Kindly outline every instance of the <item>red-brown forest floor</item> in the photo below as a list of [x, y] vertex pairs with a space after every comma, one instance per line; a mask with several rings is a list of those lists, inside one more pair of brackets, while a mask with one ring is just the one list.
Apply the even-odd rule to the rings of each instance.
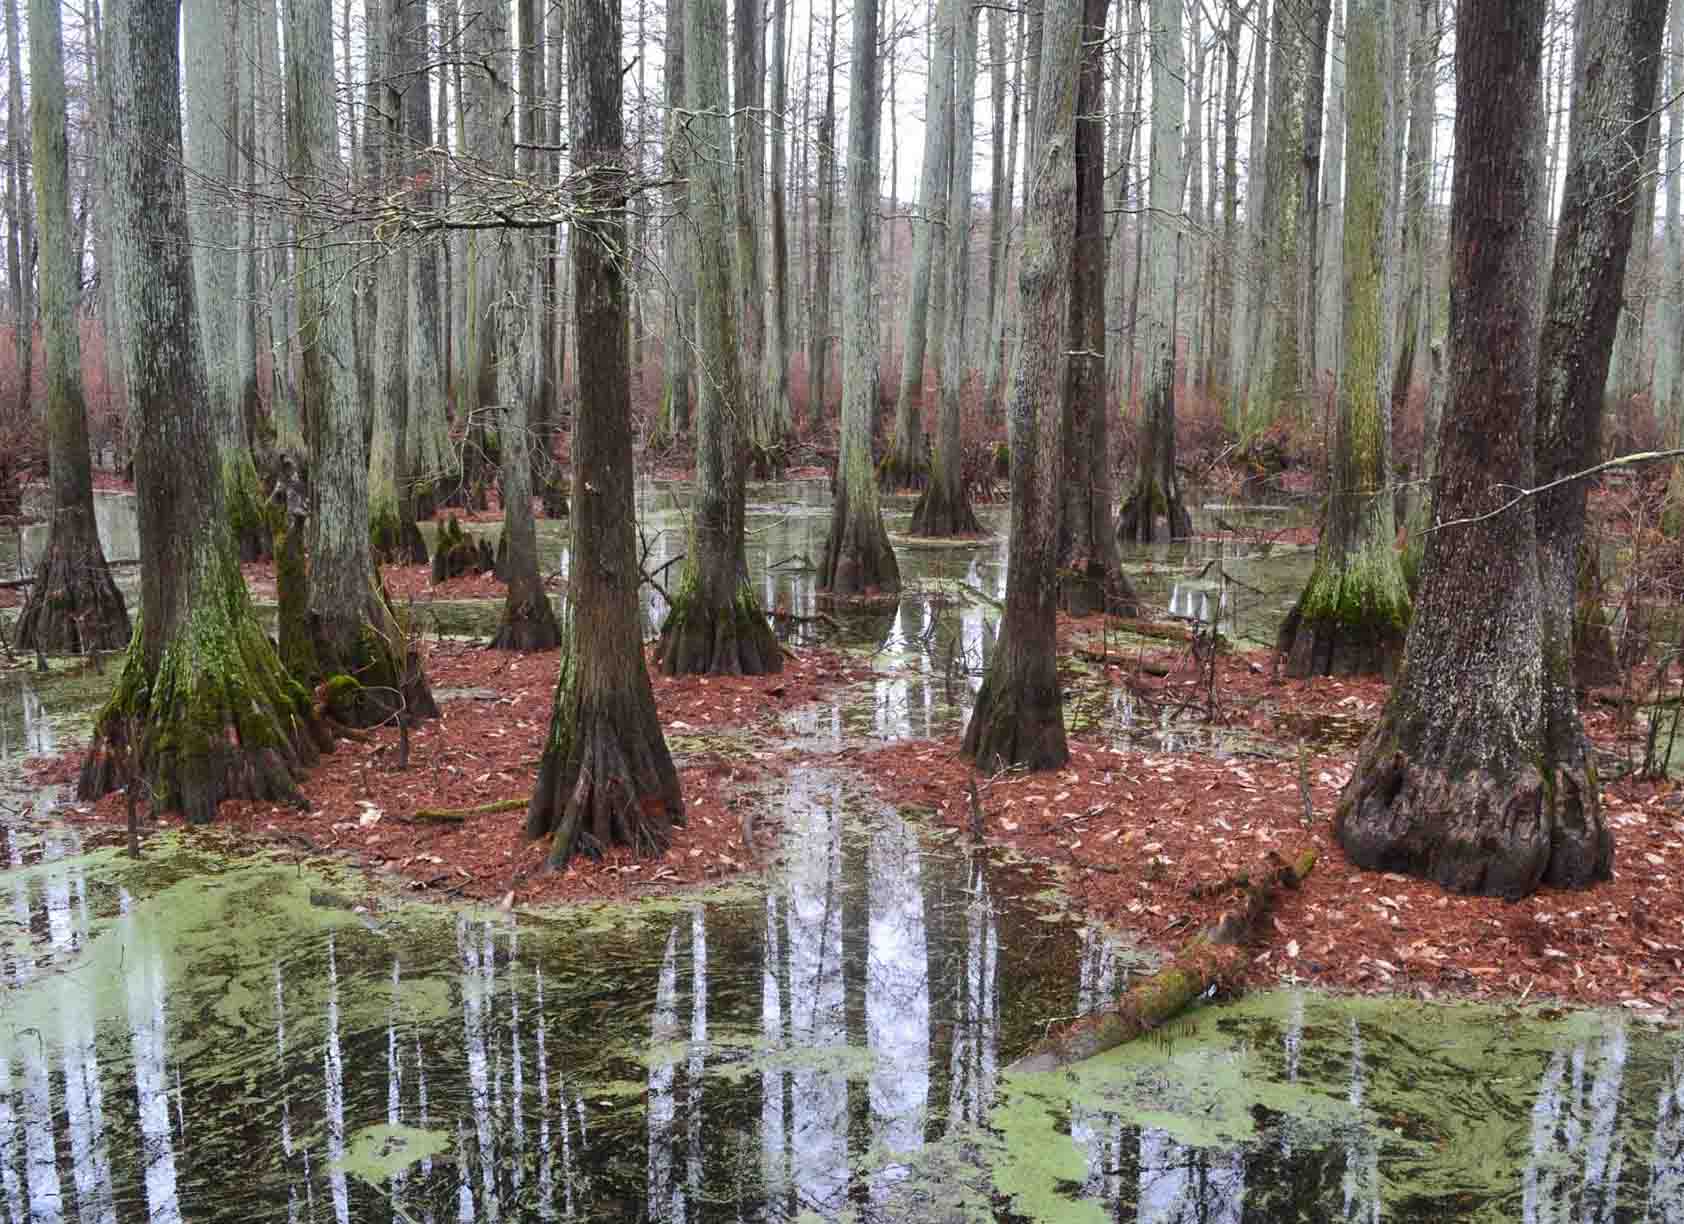
[[[522, 810], [473, 816], [458, 825], [416, 822], [416, 810], [467, 807], [530, 794], [549, 719], [557, 662], [554, 652], [519, 657], [449, 641], [428, 645], [426, 664], [434, 690], [457, 689], [442, 718], [412, 731], [408, 769], [397, 771], [397, 731], [378, 728], [366, 743], [345, 741], [307, 775], [308, 810], [249, 803], [225, 804], [221, 823], [259, 842], [278, 842], [312, 854], [343, 854], [424, 894], [524, 903], [631, 897], [712, 883], [761, 867], [777, 824], [751, 820], [766, 804], [756, 793], [797, 769], [840, 768], [885, 802], [926, 809], [940, 823], [971, 828], [967, 783], [976, 777], [986, 839], [1054, 864], [1077, 906], [1149, 947], [1170, 951], [1230, 903], [1193, 891], [1256, 864], [1265, 854], [1317, 847], [1318, 864], [1302, 888], [1279, 899], [1247, 974], [1254, 986], [1292, 980], [1341, 989], [1620, 1005], [1651, 1014], [1684, 1014], [1684, 793], [1626, 775], [1605, 784], [1604, 802], [1617, 839], [1614, 879], [1582, 893], [1545, 890], [1521, 902], [1459, 897], [1402, 876], [1361, 872], [1346, 861], [1331, 834], [1331, 815], [1362, 735], [1387, 696], [1381, 680], [1278, 679], [1266, 653], [1221, 655], [1211, 685], [1178, 642], [1095, 660], [1099, 619], [1059, 623], [1066, 658], [1081, 649], [1085, 665], [1067, 670], [1067, 695], [1089, 703], [1124, 685], [1146, 706], [1188, 707], [1182, 717], [1197, 730], [1214, 692], [1218, 730], [1247, 736], [1231, 756], [1159, 752], [1124, 745], [1102, 717], [1071, 734], [1071, 761], [1059, 772], [978, 777], [958, 752], [958, 735], [819, 753], [791, 747], [781, 716], [867, 678], [859, 656], [818, 648], [796, 650], [778, 677], [653, 679], [661, 722], [680, 750], [688, 821], [659, 860], [618, 851], [545, 873], [543, 845], [524, 842]], [[1641, 757], [1639, 733], [1612, 692], [1590, 695], [1586, 725], [1600, 751]], [[112, 794], [82, 813], [83, 819], [120, 824], [125, 800]], [[34, 763], [39, 777], [70, 778], [75, 755]], [[1300, 789], [1300, 740], [1313, 814], [1306, 824]]]

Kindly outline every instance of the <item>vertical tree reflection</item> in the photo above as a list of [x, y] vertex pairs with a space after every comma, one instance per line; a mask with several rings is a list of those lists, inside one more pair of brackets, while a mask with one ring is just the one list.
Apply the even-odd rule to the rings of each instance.
[[1596, 1043], [1595, 1070], [1590, 1070], [1593, 1042], [1581, 1041], [1570, 1050], [1558, 1048], [1544, 1071], [1531, 1116], [1530, 1155], [1522, 1179], [1522, 1219], [1530, 1224], [1582, 1219], [1591, 1222], [1614, 1218], [1623, 1151], [1619, 1141], [1619, 1101], [1627, 1059], [1627, 1035], [1623, 1025], [1616, 1025]]
[[[789, 1037], [792, 1046], [813, 1056], [841, 1049], [847, 1043], [843, 967], [843, 900], [841, 884], [843, 811], [838, 785], [831, 781], [821, 786], [799, 775], [791, 783], [786, 810], [785, 842], [791, 867], [788, 879], [785, 940], [790, 998]], [[849, 1177], [847, 1132], [848, 1086], [846, 1076], [809, 1056], [790, 1075], [792, 1179], [799, 1209], [832, 1217], [844, 1207]]]
[[166, 1070], [167, 1034], [164, 1010], [164, 986], [162, 958], [145, 926], [136, 920], [128, 893], [121, 894], [128, 1011], [146, 1193], [150, 1224], [180, 1224], [182, 1218], [177, 1189], [177, 1176]]
[[[481, 1181], [481, 1206], [488, 1220], [498, 1220], [501, 1212], [496, 1181], [495, 1118], [486, 1030], [495, 982], [495, 960], [492, 930], [488, 922], [479, 933], [465, 918], [459, 920], [457, 930], [459, 952], [463, 967], [462, 983], [464, 1038], [471, 1104]], [[464, 1197], [461, 1205], [470, 1213], [462, 1218], [473, 1219], [471, 1194]], [[459, 1147], [466, 1168], [466, 1148]]]
[[950, 1126], [982, 1123], [992, 1103], [997, 1073], [997, 1049], [999, 1022], [998, 971], [998, 929], [994, 903], [982, 859], [968, 860], [965, 915], [966, 941], [958, 989], [956, 1026], [951, 1054], [948, 1111]]
[[651, 1023], [647, 1105], [648, 1144], [647, 1189], [650, 1219], [673, 1221], [677, 1224], [684, 1219], [684, 1201], [674, 1179], [674, 1131], [677, 1111], [675, 1091], [677, 1055], [674, 1046], [678, 1035], [677, 990], [678, 923], [668, 933], [658, 979]]
[[324, 1049], [324, 1076], [326, 1097], [328, 1178], [336, 1224], [349, 1224], [348, 1183], [343, 1163], [345, 1151], [344, 1073], [340, 1040], [338, 978], [334, 939], [330, 936], [327, 942], [328, 964], [327, 1027]]
[[1658, 1102], [1645, 1221], [1656, 1223], [1684, 1219], [1684, 1054], [1674, 1055], [1669, 1074], [1664, 1077]]
[[897, 812], [885, 812], [871, 833], [867, 851], [867, 958], [864, 977], [866, 1036], [872, 1059], [868, 1090], [877, 1172], [870, 1178], [873, 1201], [884, 1202], [894, 1184], [906, 1177], [906, 1165], [899, 1158], [923, 1146], [930, 1079], [929, 978], [920, 845], [917, 833]]
[[[1125, 1145], [1130, 1135], [1120, 1114], [1072, 1105], [1070, 1131], [1073, 1142], [1086, 1151], [1087, 1171], [1083, 1191], [1084, 1197], [1097, 1199], [1114, 1212], [1122, 1200]], [[1080, 1017], [1111, 1004], [1118, 992], [1119, 965], [1114, 941], [1098, 928], [1088, 927], [1082, 931], [1076, 1013]]]

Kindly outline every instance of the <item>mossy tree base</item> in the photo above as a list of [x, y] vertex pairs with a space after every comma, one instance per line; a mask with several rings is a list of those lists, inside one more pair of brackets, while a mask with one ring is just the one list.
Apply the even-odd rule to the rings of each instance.
[[1402, 662], [1410, 609], [1399, 565], [1388, 541], [1375, 547], [1386, 551], [1377, 555], [1361, 549], [1347, 558], [1344, 566], [1319, 558], [1303, 591], [1277, 633], [1277, 649], [1286, 661], [1287, 674], [1296, 678], [1320, 675], [1375, 675], [1392, 678]]
[[1395, 726], [1387, 719], [1364, 742], [1353, 776], [1335, 814], [1335, 833], [1346, 854], [1360, 867], [1427, 878], [1454, 892], [1517, 898], [1531, 894], [1542, 882], [1561, 887], [1584, 887], [1610, 876], [1613, 840], [1600, 816], [1588, 774], [1560, 767], [1546, 773], [1530, 762], [1515, 763], [1500, 771], [1483, 760], [1465, 760], [1454, 774], [1434, 761], [1412, 759], [1400, 742]]
[[552, 839], [548, 862], [559, 869], [578, 851], [597, 857], [610, 845], [630, 846], [642, 854], [659, 855], [669, 847], [672, 829], [686, 822], [677, 775], [656, 718], [652, 695], [644, 702], [631, 691], [608, 691], [588, 700], [580, 692], [578, 661], [565, 646], [549, 738], [539, 766], [539, 775], [527, 809], [526, 836]]
[[1191, 516], [1178, 489], [1171, 489], [1167, 494], [1157, 482], [1151, 482], [1137, 487], [1124, 502], [1118, 519], [1117, 538], [1121, 544], [1149, 544], [1187, 538], [1192, 535]]
[[431, 581], [436, 584], [470, 573], [482, 573], [496, 568], [496, 555], [488, 543], [466, 532], [457, 516], [450, 516], [441, 525], [431, 561]]
[[223, 800], [236, 799], [303, 804], [297, 787], [303, 769], [317, 758], [308, 695], [283, 669], [276, 653], [257, 624], [242, 586], [221, 606], [194, 608], [190, 623], [166, 644], [156, 668], [147, 667], [141, 632], [135, 635], [113, 695], [96, 720], [93, 743], [84, 759], [78, 783], [78, 797], [89, 801], [119, 787], [140, 784], [155, 811], [180, 811], [190, 823], [209, 823]]
[[948, 487], [949, 481], [934, 478], [925, 488], [914, 509], [910, 529], [911, 535], [933, 538], [976, 535], [981, 533], [981, 527], [971, 506], [962, 489], [956, 491]]
[[742, 675], [775, 674], [782, 671], [783, 653], [748, 584], [741, 584], [735, 597], [723, 607], [709, 606], [698, 587], [679, 591], [662, 627], [657, 653], [660, 669], [667, 675], [703, 674]]
[[131, 639], [131, 628], [125, 604], [111, 577], [90, 515], [65, 509], [54, 517], [46, 550], [16, 627], [15, 644], [18, 649], [49, 654], [77, 654], [124, 649]]
[[852, 511], [845, 481], [838, 481], [833, 502], [832, 520], [818, 579], [818, 590], [836, 596], [845, 597], [879, 592], [892, 593], [900, 591], [898, 562], [876, 507], [868, 514]]
[[1022, 649], [1014, 637], [1008, 611], [965, 732], [961, 750], [982, 771], [991, 773], [1016, 766], [1034, 770], [1055, 769], [1065, 764], [1069, 757], [1062, 712], [1062, 697], [1052, 648]]
[[372, 586], [361, 615], [337, 616], [330, 621], [317, 612], [310, 613], [309, 621], [319, 677], [335, 689], [331, 708], [336, 719], [352, 727], [373, 727], [401, 717], [411, 723], [440, 716], [417, 649], [380, 588]]
[[502, 620], [496, 633], [489, 644], [489, 648], [527, 653], [555, 649], [561, 642], [560, 626], [553, 607], [541, 584], [517, 581], [510, 584], [506, 597]]
[[404, 522], [401, 515], [394, 514], [387, 516], [376, 516], [370, 524], [371, 551], [376, 564], [415, 565], [426, 565], [429, 561], [428, 551], [423, 537], [416, 522], [412, 520]]
[[906, 492], [915, 492], [927, 489], [930, 479], [930, 464], [924, 455], [905, 454], [892, 449], [878, 464], [877, 475], [880, 489], [885, 493]]

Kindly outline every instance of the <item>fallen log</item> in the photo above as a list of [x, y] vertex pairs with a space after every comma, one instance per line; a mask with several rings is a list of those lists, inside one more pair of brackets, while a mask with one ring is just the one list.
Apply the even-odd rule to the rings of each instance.
[[416, 823], [463, 823], [468, 817], [520, 810], [524, 810], [530, 801], [528, 797], [498, 800], [471, 807], [455, 809], [418, 809], [411, 818]]
[[1050, 1034], [1006, 1069], [1019, 1072], [1049, 1072], [1095, 1056], [1137, 1038], [1172, 1019], [1211, 988], [1233, 980], [1247, 961], [1245, 946], [1280, 887], [1296, 888], [1313, 869], [1317, 851], [1307, 847], [1289, 864], [1272, 853], [1264, 866], [1230, 881], [1243, 889], [1243, 902], [1204, 931], [1190, 938], [1159, 973], [1132, 986], [1114, 1008], [1085, 1016]]

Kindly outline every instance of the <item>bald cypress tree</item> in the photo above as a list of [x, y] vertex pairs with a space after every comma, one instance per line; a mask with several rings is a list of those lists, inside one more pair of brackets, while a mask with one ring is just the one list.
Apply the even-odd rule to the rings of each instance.
[[125, 605], [111, 578], [98, 534], [94, 513], [86, 408], [81, 386], [80, 341], [76, 315], [79, 282], [72, 243], [62, 26], [59, 5], [51, 0], [32, 0], [29, 17], [31, 72], [33, 88], [32, 133], [38, 211], [40, 306], [45, 356], [46, 411], [52, 503], [47, 542], [16, 635], [19, 648], [53, 653], [119, 649], [130, 640], [130, 623]]
[[126, 366], [131, 410], [139, 415], [136, 458], [141, 546], [141, 618], [112, 697], [96, 719], [93, 745], [83, 763], [78, 794], [90, 799], [123, 784], [143, 784], [156, 810], [182, 811], [191, 822], [210, 821], [223, 798], [296, 799], [298, 771], [314, 757], [308, 695], [286, 672], [253, 610], [239, 567], [218, 432], [198, 336], [191, 252], [180, 236], [188, 232], [181, 146], [179, 0], [135, 0], [108, 6], [114, 129], [129, 134], [107, 150], [121, 162], [113, 177], [112, 223], [120, 294], [128, 300]]
[[665, 849], [685, 814], [677, 776], [660, 727], [643, 654], [637, 599], [630, 388], [627, 345], [626, 224], [620, 9], [615, 0], [575, 0], [569, 24], [571, 151], [580, 176], [580, 214], [570, 242], [578, 328], [577, 361], [581, 405], [572, 442], [573, 464], [572, 522], [574, 544], [569, 603], [550, 729], [527, 815], [527, 836], [550, 838], [550, 863], [561, 865], [577, 851], [597, 852], [614, 843], [656, 853]]
[[987, 772], [1013, 765], [1045, 770], [1063, 764], [1069, 757], [1056, 664], [1057, 550], [1060, 487], [1065, 475], [1060, 400], [1068, 377], [1071, 276], [1076, 220], [1075, 131], [1083, 0], [1045, 0], [1038, 95], [1034, 111], [1029, 205], [1020, 276], [1023, 337], [1014, 373], [1009, 412], [1012, 500], [1006, 604], [998, 638], [963, 741], [963, 752]]

